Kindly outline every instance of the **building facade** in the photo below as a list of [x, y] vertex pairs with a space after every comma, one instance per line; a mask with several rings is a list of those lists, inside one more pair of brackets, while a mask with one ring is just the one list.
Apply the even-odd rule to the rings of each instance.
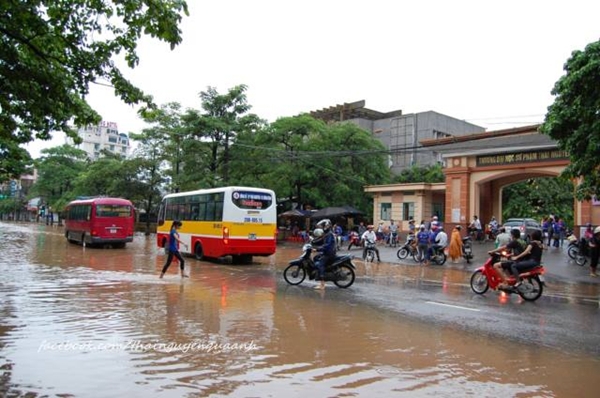
[[443, 158], [432, 150], [421, 145], [419, 141], [462, 136], [484, 132], [485, 128], [448, 116], [432, 111], [409, 114], [403, 114], [401, 110], [384, 113], [365, 108], [365, 100], [349, 103], [310, 112], [312, 117], [328, 122], [351, 122], [370, 132], [390, 150], [390, 163], [391, 171], [396, 174], [414, 165], [427, 166], [443, 163]]
[[[422, 141], [421, 145], [428, 148], [444, 159], [445, 182], [436, 184], [395, 184], [364, 187], [373, 197], [373, 214], [375, 222], [393, 220], [399, 220], [403, 230], [408, 227], [407, 221], [411, 216], [417, 221], [428, 220], [435, 214], [450, 229], [456, 225], [468, 226], [475, 214], [485, 224], [494, 216], [499, 222], [503, 223], [502, 191], [504, 187], [531, 178], [559, 176], [570, 163], [568, 154], [559, 148], [557, 143], [548, 136], [540, 133], [537, 125], [493, 131], [462, 137], [454, 137]], [[587, 223], [600, 226], [600, 200], [581, 201], [573, 200], [573, 227], [577, 232]], [[523, 217], [523, 214], [512, 214], [511, 217]]]
[[85, 151], [88, 155], [90, 159], [95, 160], [102, 156], [102, 150], [106, 150], [112, 153], [127, 157], [130, 152], [130, 140], [127, 134], [123, 133], [119, 133], [117, 123], [114, 122], [102, 121], [98, 126], [88, 126], [79, 128], [78, 135], [82, 138], [83, 142], [76, 147]]

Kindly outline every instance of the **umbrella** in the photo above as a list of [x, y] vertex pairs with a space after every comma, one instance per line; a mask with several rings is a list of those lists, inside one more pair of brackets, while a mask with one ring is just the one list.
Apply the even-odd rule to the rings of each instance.
[[295, 210], [290, 210], [280, 214], [280, 216], [285, 218], [300, 217], [308, 217], [308, 214], [305, 212], [300, 210], [294, 209]]
[[316, 219], [331, 218], [345, 216], [354, 216], [363, 214], [362, 212], [349, 206], [344, 206], [340, 207], [327, 207], [319, 210], [312, 214], [310, 218]]

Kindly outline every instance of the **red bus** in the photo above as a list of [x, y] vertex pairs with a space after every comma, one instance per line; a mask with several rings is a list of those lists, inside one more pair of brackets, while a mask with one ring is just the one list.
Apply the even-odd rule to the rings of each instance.
[[69, 242], [87, 245], [100, 245], [109, 244], [121, 248], [125, 247], [126, 243], [133, 241], [135, 216], [135, 210], [133, 205], [129, 200], [118, 198], [101, 197], [99, 198], [81, 199], [70, 202], [66, 207], [65, 228], [65, 237]]

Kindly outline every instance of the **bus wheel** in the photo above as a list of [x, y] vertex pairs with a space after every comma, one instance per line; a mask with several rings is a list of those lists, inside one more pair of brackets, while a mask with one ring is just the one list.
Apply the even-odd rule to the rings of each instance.
[[72, 244], [77, 243], [76, 241], [71, 238], [70, 234], [71, 233], [67, 231], [66, 233], [65, 231], [65, 236], [68, 242]]
[[199, 242], [198, 241], [195, 245], [194, 250], [194, 255], [197, 260], [202, 260], [204, 256], [204, 255], [201, 243]]

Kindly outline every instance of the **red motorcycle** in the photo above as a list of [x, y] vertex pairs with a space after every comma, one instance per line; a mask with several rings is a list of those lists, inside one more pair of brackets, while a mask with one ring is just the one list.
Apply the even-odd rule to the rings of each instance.
[[361, 247], [361, 239], [359, 235], [356, 231], [352, 231], [349, 235], [349, 242], [348, 249], [349, 251], [352, 246]]
[[501, 290], [510, 294], [514, 293], [519, 294], [525, 301], [534, 301], [542, 296], [544, 284], [543, 275], [545, 271], [544, 267], [541, 265], [521, 273], [519, 276], [522, 282], [519, 286], [515, 287], [517, 281], [515, 277], [511, 275], [507, 280], [509, 286], [505, 288], [498, 287], [502, 281], [493, 267], [493, 264], [501, 260], [502, 255], [496, 253], [492, 253], [486, 262], [482, 266], [475, 270], [471, 277], [470, 282], [471, 289], [477, 294], [483, 294], [487, 292], [489, 288]]

